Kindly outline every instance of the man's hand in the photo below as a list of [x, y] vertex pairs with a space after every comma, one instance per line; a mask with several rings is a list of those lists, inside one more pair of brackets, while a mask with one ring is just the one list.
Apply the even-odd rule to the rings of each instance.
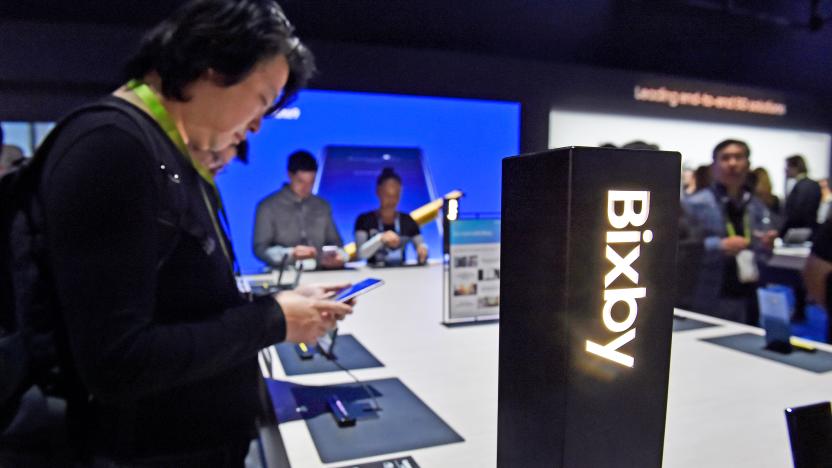
[[352, 313], [352, 308], [350, 304], [323, 299], [308, 297], [293, 291], [282, 291], [275, 296], [283, 311], [286, 322], [286, 341], [297, 343], [303, 342], [312, 345], [317, 344], [317, 339], [335, 327], [337, 321], [342, 319], [348, 314]]
[[749, 241], [741, 236], [729, 236], [721, 240], [721, 247], [724, 253], [729, 256], [735, 256], [741, 251], [749, 247]]
[[303, 245], [294, 246], [293, 255], [296, 260], [313, 259], [317, 257], [317, 251], [315, 247]]
[[398, 234], [393, 231], [389, 230], [383, 233], [381, 239], [385, 246], [394, 249], [398, 248], [400, 244], [401, 240]]
[[778, 236], [778, 232], [775, 230], [769, 230], [764, 233], [760, 238], [760, 243], [765, 249], [769, 250], [773, 250], [774, 245], [774, 241]]
[[426, 245], [422, 244], [417, 247], [418, 264], [422, 264], [426, 263], [428, 255], [428, 249]]

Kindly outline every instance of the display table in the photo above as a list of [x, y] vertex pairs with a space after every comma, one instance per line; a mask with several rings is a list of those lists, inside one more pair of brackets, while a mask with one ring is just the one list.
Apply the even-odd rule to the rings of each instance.
[[[496, 465], [498, 323], [449, 328], [440, 324], [442, 312], [442, 265], [432, 265], [422, 268], [377, 269], [361, 268], [356, 271], [312, 272], [304, 274], [303, 283], [357, 281], [369, 276], [383, 278], [388, 284], [360, 298], [354, 314], [343, 322], [340, 331], [354, 335], [385, 367], [353, 370], [354, 375], [363, 380], [397, 378], [465, 440], [461, 442], [325, 465], [321, 461], [305, 421], [293, 421], [279, 425], [292, 467], [345, 466], [409, 455], [422, 467], [487, 467]], [[700, 340], [746, 332], [762, 334], [762, 330], [693, 313], [676, 310], [677, 315], [718, 325], [675, 332], [673, 338], [664, 456], [664, 467], [791, 467], [790, 451], [783, 409], [832, 399], [832, 372], [814, 373]], [[343, 371], [286, 377], [277, 358], [272, 360], [274, 377], [305, 385], [325, 385], [352, 382]], [[817, 348], [832, 351], [832, 345], [817, 344]]]
[[787, 247], [777, 247], [773, 250], [772, 255], [767, 264], [770, 267], [792, 270], [802, 271], [806, 263], [808, 257], [811, 251], [811, 247], [807, 246], [789, 246]]

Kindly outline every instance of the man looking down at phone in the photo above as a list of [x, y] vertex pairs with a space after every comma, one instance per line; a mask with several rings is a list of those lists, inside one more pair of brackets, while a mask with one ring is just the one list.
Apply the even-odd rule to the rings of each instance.
[[235, 282], [233, 251], [219, 216], [223, 205], [212, 176], [228, 163], [247, 131], [257, 131], [264, 115], [284, 105], [305, 83], [314, 69], [311, 54], [301, 42], [276, 2], [269, 0], [197, 0], [187, 3], [148, 34], [126, 70], [130, 81], [94, 107], [82, 110], [57, 129], [46, 157], [39, 185], [45, 220], [46, 268], [54, 281], [56, 340], [68, 391], [67, 404], [68, 430], [79, 459], [95, 461], [95, 466], [242, 466], [260, 407], [258, 389], [262, 384], [256, 357], [259, 350], [284, 340], [312, 343], [352, 310], [350, 305], [326, 299], [331, 291], [312, 287], [250, 301]]
[[348, 259], [347, 254], [341, 249], [343, 242], [333, 220], [331, 207], [326, 201], [312, 193], [314, 183], [318, 168], [315, 158], [307, 151], [300, 150], [290, 154], [287, 170], [289, 182], [283, 185], [281, 189], [260, 201], [257, 206], [253, 240], [253, 248], [255, 256], [271, 267], [281, 267], [285, 259], [292, 264], [302, 260], [304, 269], [327, 268], [341, 268]]
[[402, 179], [392, 168], [384, 168], [377, 179], [376, 194], [380, 203], [379, 209], [361, 214], [357, 219], [355, 225], [355, 241], [358, 246], [358, 254], [360, 258], [367, 259], [368, 263], [378, 265], [399, 265], [405, 262], [405, 247], [411, 241], [416, 249], [418, 263], [424, 264], [428, 256], [428, 249], [421, 235], [418, 225], [409, 214], [398, 211], [402, 190]]

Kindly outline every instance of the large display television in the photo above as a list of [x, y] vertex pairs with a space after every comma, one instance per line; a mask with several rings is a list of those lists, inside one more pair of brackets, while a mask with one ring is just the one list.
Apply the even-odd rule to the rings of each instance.
[[[408, 212], [430, 199], [456, 189], [464, 190], [461, 208], [467, 212], [496, 212], [500, 210], [501, 158], [519, 153], [520, 104], [511, 102], [348, 92], [308, 90], [301, 92], [297, 100], [275, 118], [265, 120], [260, 131], [250, 137], [250, 161], [248, 165], [233, 163], [217, 179], [229, 217], [236, 254], [244, 272], [261, 271], [264, 265], [252, 255], [252, 240], [256, 203], [280, 188], [287, 179], [286, 164], [288, 155], [298, 149], [308, 150], [316, 156], [320, 167], [315, 190], [332, 204], [338, 228], [346, 244], [353, 240], [354, 222], [358, 214], [376, 208], [375, 177], [387, 163], [403, 175], [404, 183], [401, 211]], [[435, 222], [422, 227], [433, 258], [442, 256], [439, 229]]]

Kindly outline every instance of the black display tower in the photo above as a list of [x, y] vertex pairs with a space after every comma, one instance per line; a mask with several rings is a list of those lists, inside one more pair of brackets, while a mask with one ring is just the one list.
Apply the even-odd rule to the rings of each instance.
[[671, 152], [571, 147], [507, 158], [503, 162], [498, 438], [498, 467], [643, 468], [661, 467], [666, 408], [676, 268], [675, 264], [679, 210], [680, 154]]

